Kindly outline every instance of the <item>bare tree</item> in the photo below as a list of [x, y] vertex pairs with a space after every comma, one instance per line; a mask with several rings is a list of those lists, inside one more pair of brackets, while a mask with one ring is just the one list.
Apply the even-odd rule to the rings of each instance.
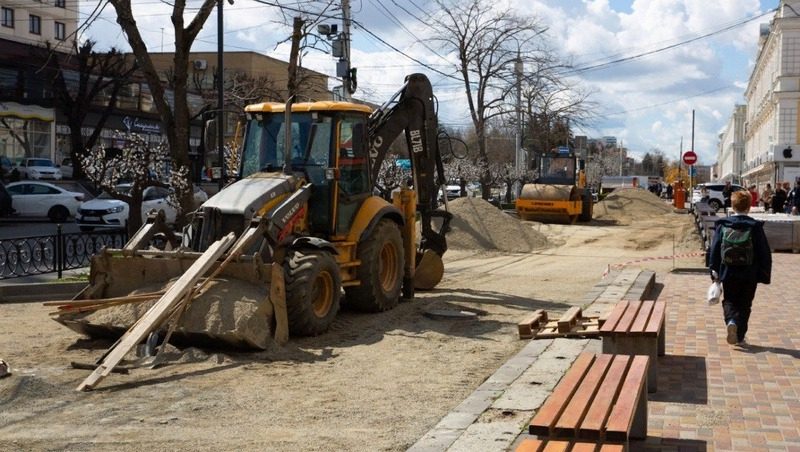
[[[117, 107], [117, 99], [122, 89], [130, 82], [129, 78], [135, 70], [135, 66], [127, 63], [122, 53], [114, 48], [104, 53], [94, 52], [95, 42], [89, 40], [80, 45], [73, 40], [74, 55], [63, 55], [55, 52], [50, 43], [38, 52], [38, 57], [44, 59], [47, 79], [51, 81], [56, 104], [65, 115], [67, 124], [70, 129], [70, 156], [74, 166], [73, 178], [79, 179], [83, 177], [83, 158], [87, 153], [87, 149], [94, 147], [98, 140], [107, 120]], [[98, 119], [90, 135], [84, 138], [82, 130], [86, 125], [88, 115], [94, 111], [99, 111]]]
[[[186, 0], [174, 0], [171, 18], [175, 34], [175, 49], [173, 60], [174, 75], [171, 81], [174, 91], [174, 100], [173, 105], [168, 104], [166, 93], [138, 27], [132, 11], [131, 0], [109, 0], [117, 14], [117, 20], [126, 36], [140, 69], [144, 76], [153, 95], [153, 99], [166, 133], [171, 155], [176, 169], [188, 168], [190, 164], [189, 153], [190, 111], [188, 101], [188, 79], [189, 55], [192, 44], [219, 0], [203, 0], [189, 24], [185, 24]], [[188, 189], [179, 192], [180, 204], [184, 211], [189, 211], [193, 205], [193, 193], [189, 184]]]
[[432, 18], [433, 39], [443, 49], [457, 58], [456, 72], [464, 85], [469, 110], [477, 138], [478, 156], [485, 173], [481, 175], [482, 197], [488, 198], [492, 178], [487, 151], [486, 135], [488, 122], [493, 118], [508, 114], [513, 109], [511, 101], [516, 80], [515, 64], [524, 64], [551, 59], [551, 53], [544, 48], [543, 34], [545, 30], [535, 18], [516, 14], [510, 8], [502, 8], [489, 0], [436, 0], [440, 12]]

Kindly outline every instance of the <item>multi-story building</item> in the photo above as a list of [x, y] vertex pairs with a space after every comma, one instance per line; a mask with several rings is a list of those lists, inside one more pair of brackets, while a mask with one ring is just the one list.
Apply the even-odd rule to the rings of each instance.
[[0, 0], [0, 155], [15, 158], [27, 156], [54, 157], [56, 138], [56, 110], [53, 104], [51, 87], [37, 73], [38, 67], [31, 62], [32, 49], [43, 47], [47, 43], [57, 50], [67, 51], [78, 25], [78, 0]]
[[746, 105], [735, 105], [734, 112], [729, 119], [725, 129], [720, 135], [720, 139], [718, 144], [717, 163], [717, 179], [727, 181], [738, 183], [742, 183], [742, 165], [744, 160], [745, 154], [744, 128], [747, 108]]
[[798, 125], [800, 105], [800, 18], [795, 11], [800, 11], [800, 1], [781, 0], [778, 10], [769, 25], [762, 25], [757, 59], [745, 93], [747, 104], [745, 131], [745, 154], [741, 173], [744, 184], [757, 184], [760, 191], [768, 182], [773, 184], [777, 181], [791, 181], [800, 176], [800, 129]]

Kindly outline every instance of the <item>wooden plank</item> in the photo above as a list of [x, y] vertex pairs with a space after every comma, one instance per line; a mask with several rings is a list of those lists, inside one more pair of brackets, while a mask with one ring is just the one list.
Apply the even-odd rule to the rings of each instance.
[[285, 283], [282, 265], [274, 261], [271, 267], [270, 293], [269, 297], [273, 306], [276, 323], [274, 338], [277, 344], [282, 345], [287, 343], [290, 335], [288, 323], [288, 313], [286, 304]]
[[187, 292], [192, 289], [196, 281], [208, 271], [233, 243], [236, 237], [233, 233], [229, 234], [211, 245], [200, 259], [194, 262], [189, 268], [143, 316], [129, 329], [103, 358], [96, 369], [78, 386], [77, 390], [82, 391], [91, 389], [101, 380], [110, 373], [113, 369], [135, 345], [139, 343], [167, 317], [178, 302], [184, 299]]
[[592, 405], [586, 415], [578, 431], [578, 437], [582, 438], [599, 439], [604, 426], [620, 388], [620, 383], [625, 375], [630, 357], [625, 355], [608, 355], [613, 357], [612, 363], [593, 401]]
[[591, 367], [556, 424], [554, 430], [555, 436], [564, 437], [577, 437], [578, 429], [596, 394], [599, 388], [601, 382], [611, 362], [612, 355], [603, 354], [605, 355], [598, 355]]
[[541, 452], [567, 452], [570, 446], [570, 442], [568, 441], [549, 440], [545, 444]]
[[570, 331], [577, 322], [582, 315], [582, 309], [578, 306], [573, 306], [566, 311], [564, 315], [558, 320], [558, 331], [564, 333]]
[[625, 450], [625, 446], [621, 444], [603, 444], [598, 452], [624, 452]]
[[624, 441], [628, 439], [635, 411], [640, 397], [647, 397], [643, 394], [648, 369], [649, 357], [642, 355], [638, 355], [633, 357], [619, 395], [613, 408], [606, 426], [606, 438], [610, 440], [619, 440]]
[[548, 398], [538, 411], [530, 423], [529, 430], [530, 434], [546, 436], [550, 434], [552, 428], [563, 411], [567, 403], [579, 386], [595, 357], [593, 354], [584, 352], [579, 355], [570, 368]]
[[641, 302], [639, 301], [632, 300], [628, 302], [628, 306], [625, 312], [617, 325], [614, 330], [614, 334], [626, 334], [630, 331], [630, 327], [633, 321], [641, 306]]
[[551, 321], [541, 327], [533, 333], [533, 339], [546, 339], [562, 337], [595, 337], [599, 335], [598, 317], [586, 317], [578, 320], [577, 324], [568, 332], [564, 333], [558, 331], [558, 326], [557, 321]]
[[539, 452], [539, 451], [543, 444], [543, 441], [539, 439], [526, 439], [520, 443], [514, 452]]
[[534, 335], [534, 331], [547, 321], [547, 314], [545, 310], [540, 309], [535, 311], [532, 315], [528, 317], [524, 320], [518, 323], [518, 331], [520, 339], [531, 339]]
[[619, 301], [615, 306], [606, 320], [600, 330], [602, 336], [603, 334], [613, 332], [617, 324], [622, 317], [627, 307], [628, 301]]
[[646, 326], [651, 314], [653, 309], [654, 302], [652, 299], [643, 301], [640, 309], [631, 326], [630, 331], [631, 334], [636, 335], [643, 334]]
[[597, 445], [596, 443], [580, 442], [575, 442], [572, 447], [571, 452], [595, 452]]
[[645, 329], [645, 333], [649, 335], [657, 335], [660, 329], [663, 324], [665, 319], [666, 301], [656, 301], [654, 305], [653, 311], [649, 321]]

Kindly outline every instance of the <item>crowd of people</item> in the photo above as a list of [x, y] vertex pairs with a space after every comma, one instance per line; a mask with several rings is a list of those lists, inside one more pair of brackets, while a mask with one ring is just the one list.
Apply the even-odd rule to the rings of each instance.
[[[784, 213], [794, 215], [800, 214], [800, 177], [795, 182], [794, 188], [787, 182], [781, 182], [777, 183], [775, 189], [768, 183], [760, 195], [760, 201], [765, 210], [775, 213]], [[750, 193], [755, 189], [754, 185]]]

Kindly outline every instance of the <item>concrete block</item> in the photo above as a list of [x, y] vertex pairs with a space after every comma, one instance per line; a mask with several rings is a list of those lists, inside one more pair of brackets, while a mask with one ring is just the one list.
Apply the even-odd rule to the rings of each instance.
[[406, 451], [409, 452], [445, 452], [458, 438], [463, 432], [462, 430], [437, 430], [435, 429], [428, 432]]

